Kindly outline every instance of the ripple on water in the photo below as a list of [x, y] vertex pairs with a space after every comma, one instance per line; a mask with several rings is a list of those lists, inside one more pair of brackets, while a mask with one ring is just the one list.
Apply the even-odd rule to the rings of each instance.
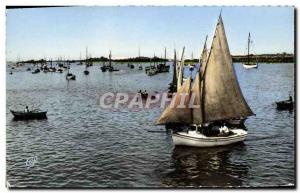
[[[6, 148], [7, 178], [11, 186], [23, 187], [183, 187], [230, 186], [273, 186], [294, 184], [294, 112], [276, 112], [274, 102], [288, 97], [288, 93], [293, 94], [294, 89], [293, 64], [260, 64], [257, 70], [245, 70], [240, 63], [235, 66], [240, 85], [247, 101], [256, 115], [246, 121], [249, 135], [244, 143], [226, 147], [202, 149], [197, 148], [173, 147], [171, 136], [169, 132], [147, 132], [151, 131], [164, 131], [164, 127], [153, 124], [163, 110], [157, 108], [133, 111], [128, 109], [114, 110], [107, 110], [99, 108], [97, 101], [100, 95], [106, 92], [128, 92], [133, 93], [141, 89], [153, 92], [160, 92], [165, 91], [172, 77], [172, 73], [160, 74], [154, 77], [145, 76], [144, 72], [136, 70], [128, 70], [127, 66], [118, 65], [122, 70], [116, 74], [102, 73], [97, 65], [91, 67], [89, 77], [82, 74], [83, 66], [72, 65], [72, 71], [78, 76], [76, 81], [67, 83], [63, 74], [40, 73], [36, 76], [28, 73], [25, 69], [15, 72], [13, 76], [7, 76], [7, 107], [6, 111], [7, 121]], [[9, 109], [23, 109], [25, 104], [35, 108], [48, 109], [48, 119], [41, 121], [13, 121]], [[37, 162], [28, 169], [25, 164], [27, 159], [37, 155]]]

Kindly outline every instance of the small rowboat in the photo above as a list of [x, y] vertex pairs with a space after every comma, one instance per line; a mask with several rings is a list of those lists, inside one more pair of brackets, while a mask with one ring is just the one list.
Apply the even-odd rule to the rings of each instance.
[[284, 100], [286, 101], [282, 101], [276, 102], [277, 108], [277, 110], [293, 110], [294, 105], [292, 100]]
[[14, 115], [14, 119], [21, 120], [39, 119], [45, 119], [47, 118], [46, 113], [48, 112], [44, 111], [41, 111], [35, 110], [27, 112], [21, 111], [15, 111], [11, 110], [11, 113]]

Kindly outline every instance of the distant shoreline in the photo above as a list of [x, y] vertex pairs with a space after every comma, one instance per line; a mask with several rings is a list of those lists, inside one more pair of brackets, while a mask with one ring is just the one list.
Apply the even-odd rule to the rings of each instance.
[[[249, 62], [268, 63], [292, 63], [295, 61], [294, 58], [294, 54], [281, 53], [279, 54], [266, 54], [250, 55], [249, 60], [251, 61]], [[135, 57], [135, 58], [113, 59], [111, 60], [114, 62], [119, 63], [140, 62], [138, 63], [151, 62], [160, 62], [173, 61], [171, 60], [166, 60], [163, 58], [155, 57], [151, 58], [147, 57]], [[233, 55], [232, 58], [233, 62], [238, 62], [243, 63], [248, 61], [248, 56], [246, 55]], [[103, 57], [97, 58], [89, 58], [87, 61], [94, 62], [108, 62], [109, 60], [108, 58], [101, 56]], [[33, 64], [46, 62], [45, 58], [38, 60], [30, 60], [17, 62], [20, 63], [33, 63]], [[190, 63], [195, 63], [199, 62], [199, 59], [185, 59], [185, 63], [189, 64]], [[82, 62], [86, 60], [65, 60], [71, 63], [83, 61]], [[61, 62], [63, 61], [57, 60], [52, 61], [55, 62]]]

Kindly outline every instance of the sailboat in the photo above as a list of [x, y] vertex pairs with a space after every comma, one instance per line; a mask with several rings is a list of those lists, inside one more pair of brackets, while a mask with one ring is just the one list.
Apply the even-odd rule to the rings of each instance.
[[57, 68], [53, 67], [53, 62], [51, 57], [50, 62], [50, 66], [49, 71], [52, 72], [56, 72], [56, 69]]
[[89, 66], [88, 61], [88, 49], [86, 46], [86, 59], [85, 63], [86, 63], [85, 67], [84, 74], [87, 75], [89, 74], [88, 67]]
[[81, 57], [81, 51], [80, 53], [80, 57], [78, 65], [82, 65], [83, 63]]
[[76, 76], [74, 74], [70, 73], [70, 63], [68, 63], [68, 67], [67, 68], [68, 70], [66, 75], [66, 79], [69, 80], [76, 80]]
[[110, 50], [109, 57], [109, 64], [108, 68], [109, 72], [118, 71], [120, 70], [115, 68], [112, 66], [112, 57], [111, 52]]
[[169, 72], [169, 70], [170, 66], [168, 65], [166, 65], [167, 60], [166, 57], [166, 49], [165, 47], [164, 54], [164, 63], [158, 64], [156, 68], [157, 68], [157, 73]]
[[[138, 59], [140, 63], [141, 56], [140, 58], [140, 48], [139, 46]], [[143, 68], [141, 64], [139, 64], [138, 68], [139, 70], [143, 70]]]
[[150, 66], [147, 66], [145, 69], [145, 71], [148, 76], [152, 76], [156, 74], [157, 74], [157, 69], [155, 65], [155, 59], [156, 57], [154, 52], [153, 63], [153, 64], [152, 66], [150, 62]]
[[252, 62], [254, 61], [250, 61], [250, 46], [251, 40], [250, 31], [249, 33], [248, 38], [247, 49], [247, 53], [248, 51], [247, 56], [247, 62], [243, 65], [246, 69], [257, 68], [258, 66], [256, 61]]
[[162, 113], [156, 124], [165, 126], [172, 129], [172, 137], [174, 145], [179, 145], [201, 147], [205, 147], [222, 146], [244, 141], [247, 136], [247, 131], [237, 128], [227, 126], [227, 120], [240, 117], [246, 117], [254, 115], [243, 96], [236, 77], [222, 19], [220, 14], [208, 58], [204, 65], [202, 65], [197, 73], [192, 86], [190, 76], [181, 86], [181, 76], [178, 77], [177, 93], [168, 107]]

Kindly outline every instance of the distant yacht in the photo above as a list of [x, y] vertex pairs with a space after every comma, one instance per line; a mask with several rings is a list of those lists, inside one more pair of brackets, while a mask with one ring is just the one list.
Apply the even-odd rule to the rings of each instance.
[[85, 75], [89, 75], [88, 66], [89, 66], [88, 61], [88, 49], [86, 46], [86, 57], [85, 68], [84, 73]]
[[250, 61], [250, 49], [251, 37], [249, 32], [248, 38], [248, 42], [247, 53], [248, 51], [247, 55], [247, 59], [246, 63], [243, 64], [245, 65], [243, 65], [246, 69], [257, 68], [258, 66], [257, 62], [255, 61]]

